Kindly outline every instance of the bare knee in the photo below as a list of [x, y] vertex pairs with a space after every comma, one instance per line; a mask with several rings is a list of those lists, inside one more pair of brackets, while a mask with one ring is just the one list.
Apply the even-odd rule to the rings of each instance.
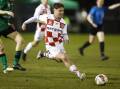
[[16, 41], [17, 44], [23, 45], [25, 42], [23, 38], [21, 37], [19, 37]]
[[90, 35], [89, 38], [89, 43], [92, 44], [94, 42], [95, 38], [95, 36]]
[[0, 54], [3, 54], [4, 52], [4, 46], [0, 45]]

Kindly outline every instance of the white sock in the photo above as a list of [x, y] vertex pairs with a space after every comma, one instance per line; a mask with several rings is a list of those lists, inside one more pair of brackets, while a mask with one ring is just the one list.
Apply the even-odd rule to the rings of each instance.
[[80, 72], [78, 71], [76, 66], [75, 65], [71, 65], [69, 68], [69, 70], [77, 75], [77, 77], [80, 77]]
[[24, 53], [27, 53], [29, 51], [31, 51], [29, 50], [33, 47], [31, 42], [29, 43], [28, 44], [24, 50]]
[[75, 65], [71, 65], [69, 68], [70, 71], [73, 72], [77, 71], [77, 67]]

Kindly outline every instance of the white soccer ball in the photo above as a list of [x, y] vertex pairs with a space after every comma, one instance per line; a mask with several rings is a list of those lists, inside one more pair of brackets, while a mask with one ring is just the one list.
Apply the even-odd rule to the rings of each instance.
[[107, 76], [103, 74], [100, 74], [96, 76], [95, 79], [95, 83], [98, 85], [105, 85], [108, 81], [108, 80]]

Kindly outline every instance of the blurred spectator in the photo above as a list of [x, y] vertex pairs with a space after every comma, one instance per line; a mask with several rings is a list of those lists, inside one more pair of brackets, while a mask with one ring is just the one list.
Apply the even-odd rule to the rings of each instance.
[[70, 19], [68, 16], [64, 16], [65, 23], [67, 24], [68, 28], [68, 30], [71, 29], [71, 25], [69, 24], [71, 24]]

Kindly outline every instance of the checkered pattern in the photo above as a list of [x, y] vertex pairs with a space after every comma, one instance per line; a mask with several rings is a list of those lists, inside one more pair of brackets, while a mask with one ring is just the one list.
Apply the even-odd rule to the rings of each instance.
[[61, 43], [65, 40], [68, 40], [67, 29], [67, 24], [65, 24], [65, 22], [63, 18], [61, 18], [58, 22], [58, 19], [56, 20], [53, 14], [46, 15], [44, 14], [45, 15], [40, 15], [38, 19], [38, 21], [45, 23], [46, 23], [45, 36], [45, 41], [46, 45], [55, 46]]
[[56, 46], [56, 45], [61, 43], [61, 41], [62, 43], [64, 39], [63, 38], [64, 30], [68, 30], [63, 28], [65, 27], [65, 24], [63, 19], [59, 20], [61, 21], [56, 21], [54, 17], [54, 15], [50, 14], [52, 15], [48, 15], [47, 20], [46, 28], [45, 33], [45, 43], [48, 45], [52, 46]]
[[63, 42], [63, 36], [62, 38], [61, 33], [55, 32], [55, 33], [48, 31], [46, 31], [46, 35], [45, 40], [46, 43], [52, 46], [55, 46], [60, 43]]

